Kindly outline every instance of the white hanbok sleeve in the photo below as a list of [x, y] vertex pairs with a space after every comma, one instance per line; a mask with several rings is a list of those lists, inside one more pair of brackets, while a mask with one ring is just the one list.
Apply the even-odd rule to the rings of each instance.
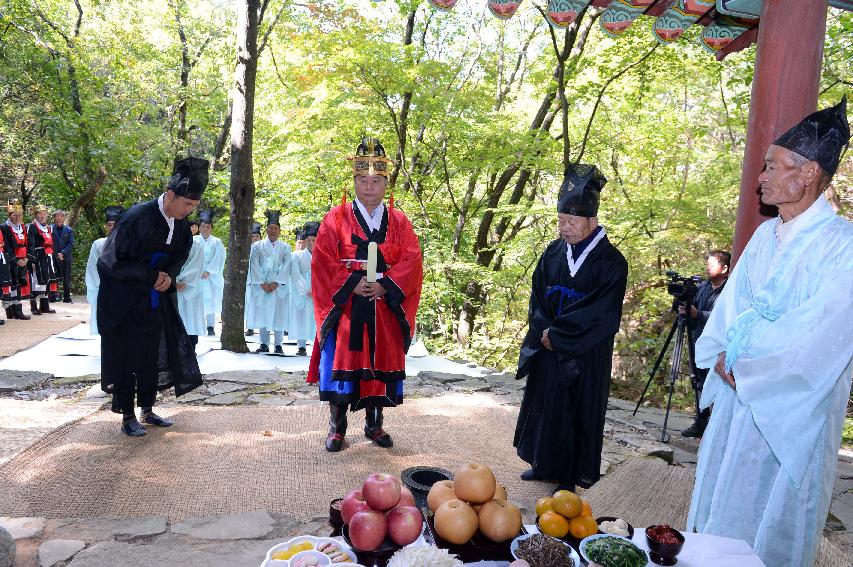
[[305, 254], [303, 250], [292, 255], [291, 280], [294, 289], [299, 296], [303, 297], [307, 295], [310, 289], [310, 282], [307, 281], [302, 270], [302, 265]]
[[202, 293], [201, 276], [204, 266], [204, 249], [198, 242], [194, 241], [189, 255], [176, 280], [179, 283], [184, 283], [187, 287], [182, 291], [178, 291], [186, 301]]
[[213, 275], [222, 275], [224, 269], [225, 259], [225, 249], [220, 239], [217, 239], [211, 247], [213, 253], [205, 254], [204, 263], [204, 270]]
[[250, 249], [249, 265], [247, 277], [247, 285], [260, 285], [264, 283], [263, 272], [261, 265], [261, 258], [262, 254], [260, 248], [264, 241], [260, 241], [253, 244]]
[[96, 303], [98, 292], [100, 282], [100, 278], [97, 269], [97, 263], [104, 239], [97, 239], [92, 244], [87, 262], [85, 277], [87, 301], [91, 304]]
[[275, 281], [281, 286], [285, 286], [290, 282], [292, 261], [293, 257], [290, 246], [283, 242], [283, 250], [281, 259], [282, 263], [276, 278]]

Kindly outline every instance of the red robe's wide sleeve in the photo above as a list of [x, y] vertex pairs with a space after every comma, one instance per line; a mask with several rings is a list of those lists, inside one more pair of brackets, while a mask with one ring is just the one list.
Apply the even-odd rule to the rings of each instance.
[[345, 219], [347, 205], [340, 205], [332, 209], [324, 218], [320, 226], [312, 254], [311, 269], [311, 283], [317, 334], [314, 343], [307, 381], [312, 384], [319, 380], [319, 360], [326, 338], [339, 319], [343, 306], [350, 297], [361, 277], [347, 269], [341, 261], [339, 244]]
[[383, 298], [392, 312], [398, 312], [399, 306], [408, 324], [408, 336], [403, 338], [406, 350], [415, 331], [415, 319], [420, 299], [423, 279], [423, 258], [418, 238], [409, 219], [401, 212], [391, 208], [389, 223], [393, 228], [395, 233], [392, 241], [397, 250], [387, 256], [394, 256], [390, 262], [391, 266], [384, 274], [379, 283], [387, 290]]

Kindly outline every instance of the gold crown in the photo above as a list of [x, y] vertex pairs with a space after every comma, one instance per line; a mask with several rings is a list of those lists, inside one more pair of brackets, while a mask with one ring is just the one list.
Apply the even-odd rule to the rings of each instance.
[[356, 176], [364, 175], [368, 176], [375, 175], [386, 177], [390, 177], [390, 165], [395, 162], [386, 157], [384, 148], [377, 138], [364, 137], [356, 152], [356, 155], [347, 158], [353, 162], [353, 174]]
[[37, 214], [39, 212], [49, 212], [47, 207], [45, 205], [41, 204], [36, 204], [31, 207], [31, 211], [33, 215]]
[[7, 203], [6, 209], [8, 214], [15, 213], [23, 213], [23, 208], [17, 199]]

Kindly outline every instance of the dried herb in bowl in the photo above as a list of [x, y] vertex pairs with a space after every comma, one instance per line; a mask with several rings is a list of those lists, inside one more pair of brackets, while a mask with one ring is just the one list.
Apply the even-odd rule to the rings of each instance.
[[569, 548], [561, 542], [549, 536], [540, 534], [535, 534], [528, 538], [519, 542], [515, 554], [520, 558], [525, 560], [533, 567], [575, 567], [575, 561], [569, 556]]

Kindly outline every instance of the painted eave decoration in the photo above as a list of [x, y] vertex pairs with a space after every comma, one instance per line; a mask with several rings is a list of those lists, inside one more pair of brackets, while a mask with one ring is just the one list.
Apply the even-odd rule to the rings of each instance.
[[[589, 7], [604, 9], [598, 21], [603, 31], [611, 37], [619, 37], [641, 16], [651, 17], [651, 32], [656, 40], [664, 44], [670, 44], [680, 39], [691, 25], [698, 25], [703, 28], [698, 39], [703, 48], [720, 59], [731, 53], [744, 49], [756, 41], [763, 0], [547, 0], [546, 17], [551, 26], [558, 28], [568, 28]], [[489, 12], [498, 19], [507, 20], [514, 16], [523, 0], [486, 0]], [[434, 7], [449, 12], [460, 0], [429, 0]], [[829, 6], [853, 11], [853, 0], [829, 0]]]

